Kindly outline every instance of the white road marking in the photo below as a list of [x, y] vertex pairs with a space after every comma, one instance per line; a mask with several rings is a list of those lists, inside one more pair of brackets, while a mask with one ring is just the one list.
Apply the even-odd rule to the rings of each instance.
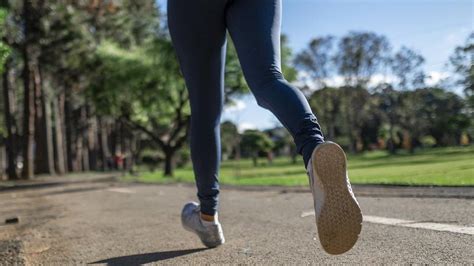
[[397, 219], [381, 217], [373, 216], [364, 216], [364, 220], [365, 222], [381, 224], [397, 226], [415, 228], [431, 230], [440, 231], [450, 232], [454, 233], [474, 235], [474, 227], [446, 224], [430, 222], [420, 222], [408, 220]]
[[133, 194], [136, 192], [126, 188], [110, 188], [108, 189], [107, 190], [107, 191], [121, 193]]
[[309, 216], [315, 216], [315, 211], [306, 211], [302, 212], [302, 213], [300, 217], [303, 218]]
[[[362, 221], [370, 223], [387, 225], [405, 227], [422, 229], [447, 232], [462, 234], [474, 235], [474, 227], [457, 225], [428, 222], [417, 221], [383, 217], [364, 215]], [[301, 213], [301, 217], [313, 216], [315, 215], [314, 211], [305, 211]]]

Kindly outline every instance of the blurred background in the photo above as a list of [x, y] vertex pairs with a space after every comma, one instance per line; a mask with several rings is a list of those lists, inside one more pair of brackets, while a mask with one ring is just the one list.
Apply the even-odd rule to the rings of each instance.
[[[188, 127], [190, 116], [187, 93], [167, 30], [165, 1], [139, 0], [80, 0], [76, 1], [24, 0], [0, 0], [0, 61], [1, 80], [0, 111], [0, 177], [10, 180], [31, 179], [38, 175], [60, 175], [98, 171], [123, 171], [126, 179], [154, 182], [194, 181], [188, 146]], [[474, 52], [473, 1], [422, 1], [375, 1], [283, 0], [282, 66], [285, 77], [303, 91], [322, 125], [326, 139], [338, 142], [350, 153], [349, 165], [354, 183], [365, 184], [452, 185], [474, 185], [474, 117]], [[226, 106], [221, 125], [223, 160], [221, 183], [247, 185], [306, 185], [307, 179], [289, 134], [271, 114], [257, 105], [246, 84], [232, 43], [229, 38], [226, 68]]]

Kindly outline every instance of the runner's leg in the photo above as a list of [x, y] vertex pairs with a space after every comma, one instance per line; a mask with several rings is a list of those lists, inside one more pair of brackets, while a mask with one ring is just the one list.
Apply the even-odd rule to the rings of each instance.
[[191, 155], [202, 213], [208, 215], [215, 215], [217, 208], [219, 190], [218, 179], [221, 152], [220, 139], [220, 120], [223, 104], [224, 69], [226, 42], [226, 29], [224, 15], [226, 1], [216, 0], [169, 0], [168, 7], [169, 27], [174, 46], [176, 51], [189, 93], [191, 109], [191, 127], [190, 131]]
[[324, 141], [323, 135], [320, 126], [305, 97], [300, 91], [285, 80], [281, 71], [280, 54], [281, 1], [282, 0], [233, 0], [227, 8], [226, 17], [227, 26], [235, 45], [247, 81], [259, 105], [271, 111], [289, 131], [293, 137], [299, 153], [303, 155], [304, 161], [306, 166], [315, 147]]

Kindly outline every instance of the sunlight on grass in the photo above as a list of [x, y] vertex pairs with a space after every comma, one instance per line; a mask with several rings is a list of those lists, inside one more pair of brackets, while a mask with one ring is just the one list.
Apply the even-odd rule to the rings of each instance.
[[[403, 152], [396, 155], [390, 155], [386, 152], [382, 151], [369, 152], [359, 155], [349, 156], [349, 170], [352, 183], [357, 184], [381, 184], [404, 185], [432, 185], [455, 186], [474, 186], [474, 146], [464, 147], [438, 148], [418, 151], [413, 155]], [[278, 158], [271, 165], [261, 158], [258, 167], [253, 167], [251, 160], [231, 161], [222, 162], [220, 177], [221, 184], [242, 185], [291, 186], [304, 186], [308, 183], [301, 158], [296, 164], [292, 164], [289, 158]], [[126, 180], [136, 180], [144, 182], [172, 183], [177, 182], [194, 182], [194, 176], [191, 165], [177, 170], [173, 178], [164, 177], [160, 171], [142, 173], [137, 177], [126, 176]]]

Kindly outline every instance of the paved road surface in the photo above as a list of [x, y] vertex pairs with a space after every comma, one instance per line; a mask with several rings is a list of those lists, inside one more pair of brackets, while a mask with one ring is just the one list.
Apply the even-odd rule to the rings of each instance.
[[307, 193], [283, 192], [277, 189], [260, 191], [223, 190], [220, 216], [227, 242], [224, 246], [214, 249], [204, 249], [196, 237], [181, 228], [179, 215], [182, 204], [196, 196], [192, 186], [126, 184], [108, 181], [104, 182], [80, 182], [49, 186], [0, 191], [0, 222], [9, 217], [20, 216], [20, 223], [15, 225], [0, 225], [0, 263], [63, 265], [98, 263], [111, 265], [168, 264], [224, 264], [261, 264], [342, 263], [474, 263], [474, 199], [387, 197], [359, 197], [365, 220], [359, 242], [350, 252], [340, 256], [326, 255], [319, 245], [312, 209], [311, 195]]

